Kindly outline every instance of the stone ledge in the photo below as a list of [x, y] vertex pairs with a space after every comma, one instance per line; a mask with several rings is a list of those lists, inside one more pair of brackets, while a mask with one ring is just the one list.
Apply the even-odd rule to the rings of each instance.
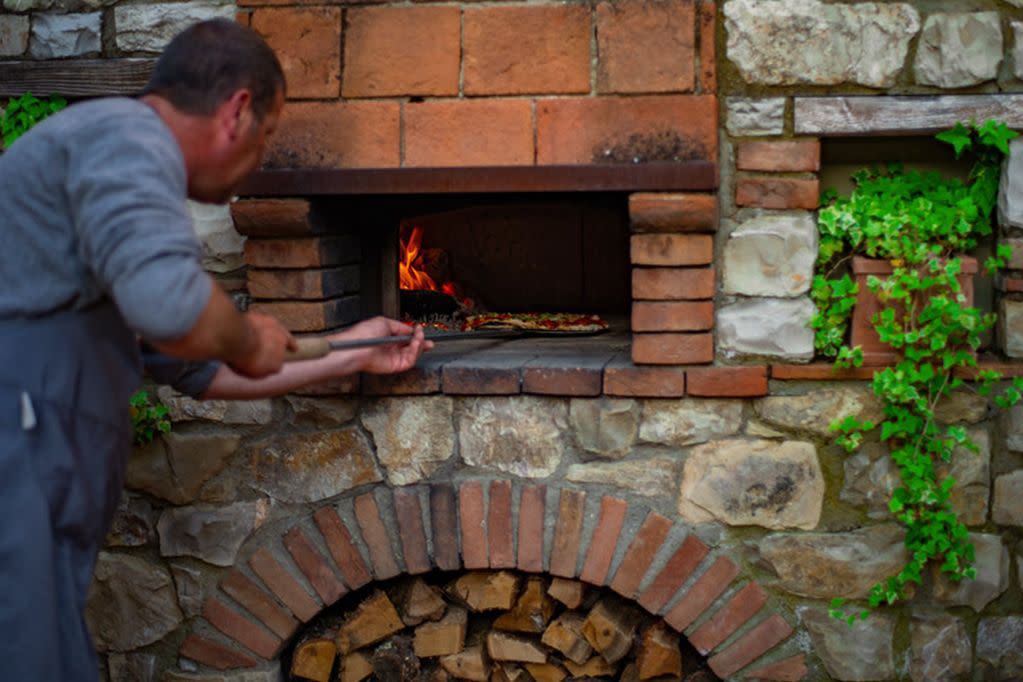
[[[770, 366], [770, 378], [777, 380], [836, 381], [850, 380], [857, 381], [868, 381], [872, 379], [875, 372], [884, 368], [883, 366], [842, 369], [835, 369], [831, 363], [817, 362], [808, 364], [774, 364]], [[978, 368], [965, 368], [956, 372], [956, 376], [968, 380], [975, 379], [979, 371], [990, 370], [1001, 372], [1005, 378], [1023, 377], [1023, 361], [1015, 361], [996, 359], [983, 359], [978, 362]]]
[[952, 127], [959, 121], [998, 119], [1003, 121], [1011, 128], [1023, 128], [1023, 94], [993, 94], [987, 95], [909, 96], [794, 97], [794, 123], [796, 135], [847, 136], [905, 134], [913, 133], [930, 134]]

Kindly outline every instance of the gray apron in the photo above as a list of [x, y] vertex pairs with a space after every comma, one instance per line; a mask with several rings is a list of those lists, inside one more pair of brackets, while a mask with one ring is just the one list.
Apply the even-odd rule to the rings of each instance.
[[106, 303], [88, 310], [29, 320], [0, 320], [0, 587], [0, 681], [27, 680], [71, 682], [95, 682], [98, 678], [97, 657], [84, 620], [85, 602], [97, 555], [120, 498], [131, 437], [128, 401], [142, 379], [137, 342], [113, 305]]

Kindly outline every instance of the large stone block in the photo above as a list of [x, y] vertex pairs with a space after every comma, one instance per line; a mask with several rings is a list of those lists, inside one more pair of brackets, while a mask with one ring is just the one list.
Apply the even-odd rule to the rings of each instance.
[[29, 34], [29, 17], [22, 15], [2, 15], [0, 19], [0, 56], [20, 56], [24, 54], [28, 46]]
[[972, 644], [963, 620], [940, 612], [914, 614], [910, 626], [911, 647], [910, 678], [915, 682], [929, 682], [937, 680], [952, 680], [961, 679], [972, 669]]
[[995, 478], [992, 517], [996, 524], [1014, 526], [1023, 526], [1023, 469], [1019, 469]]
[[812, 533], [771, 535], [758, 542], [754, 549], [759, 553], [759, 564], [775, 576], [774, 585], [790, 593], [811, 598], [828, 599], [836, 597], [859, 599], [867, 597], [872, 586], [899, 571], [910, 558], [903, 544], [904, 530], [894, 525], [881, 525], [846, 533]]
[[679, 498], [679, 514], [690, 523], [718, 521], [734, 526], [755, 525], [773, 529], [798, 528], [808, 530], [815, 528], [819, 522], [823, 501], [825, 485], [813, 443], [791, 441], [779, 443], [767, 440], [722, 440], [695, 447], [685, 460]]
[[888, 504], [895, 489], [899, 487], [901, 478], [886, 446], [877, 442], [865, 443], [856, 453], [843, 460], [844, 478], [840, 499], [856, 506], [864, 507], [869, 517], [875, 519], [887, 519], [892, 517]]
[[880, 3], [826, 4], [817, 0], [789, 0], [785, 2], [766, 0], [732, 0], [724, 5], [728, 37], [727, 55], [748, 83], [763, 85], [792, 85], [797, 84], [830, 85], [848, 82], [873, 87], [889, 87], [893, 85], [904, 64], [910, 42], [920, 28], [919, 15], [911, 5], [904, 3]]
[[590, 454], [607, 459], [620, 459], [630, 452], [638, 434], [640, 415], [640, 406], [635, 400], [603, 398], [604, 399], [577, 399], [571, 401], [569, 413], [576, 439], [581, 448]]
[[810, 635], [813, 645], [813, 650], [821, 659], [829, 674], [835, 679], [851, 681], [886, 680], [895, 677], [895, 666], [893, 650], [893, 641], [895, 618], [888, 615], [873, 615], [850, 626], [844, 621], [831, 617], [825, 609], [807, 608], [799, 611], [800, 617]]
[[808, 292], [813, 276], [813, 270], [817, 255], [817, 229], [812, 213], [801, 212], [792, 214], [761, 216], [742, 223], [731, 234], [725, 246], [723, 258], [723, 291], [728, 294], [787, 297], [799, 296]]
[[158, 400], [168, 409], [168, 415], [172, 422], [184, 422], [196, 420], [232, 424], [264, 425], [270, 423], [272, 416], [272, 404], [270, 399], [250, 400], [197, 400], [178, 393], [168, 386], [162, 386], [157, 389]]
[[1013, 49], [1011, 53], [1012, 57], [1014, 75], [1019, 79], [1023, 79], [1023, 22], [1019, 22], [1013, 21], [1011, 25], [1013, 33]]
[[176, 601], [174, 585], [170, 573], [163, 567], [140, 557], [108, 552], [99, 552], [86, 608], [86, 622], [99, 651], [129, 651], [158, 641], [178, 627], [184, 620]]
[[29, 52], [32, 57], [38, 59], [48, 59], [79, 56], [99, 52], [101, 48], [101, 28], [102, 14], [97, 12], [78, 14], [35, 14], [32, 20], [32, 32], [29, 45]]
[[569, 481], [611, 486], [645, 496], [655, 496], [674, 497], [677, 491], [677, 461], [669, 458], [654, 458], [650, 459], [611, 462], [596, 462], [569, 465], [564, 477]]
[[920, 36], [914, 69], [917, 83], [945, 88], [966, 87], [996, 78], [1003, 53], [1003, 45], [1000, 16], [997, 11], [966, 13], [937, 13], [928, 15]]
[[280, 682], [283, 678], [280, 661], [272, 661], [265, 669], [255, 670], [243, 670], [223, 672], [191, 673], [172, 670], [165, 672], [161, 682]]
[[568, 424], [568, 406], [561, 400], [514, 396], [507, 398], [474, 398], [466, 401], [459, 422], [459, 443], [462, 460], [468, 465], [491, 468], [519, 476], [534, 478], [550, 477], [560, 463], [565, 444], [564, 437]]
[[399, 486], [414, 484], [428, 477], [454, 454], [455, 437], [453, 421], [453, 400], [445, 396], [429, 397], [407, 397], [396, 399], [384, 399], [372, 404], [363, 412], [362, 423], [372, 434], [377, 450], [377, 456], [387, 475], [388, 480], [392, 485]]
[[[1008, 229], [1023, 230], [1023, 138], [1016, 138], [1009, 143], [1010, 153], [1003, 161], [1000, 178], [1000, 184], [998, 200], [998, 222], [1004, 228]], [[1021, 45], [1019, 40], [1016, 45]]]
[[727, 357], [769, 357], [804, 362], [811, 360], [814, 353], [814, 336], [809, 324], [815, 312], [814, 304], [806, 296], [794, 299], [762, 298], [744, 300], [720, 307], [717, 316], [717, 345], [719, 353]]
[[756, 136], [779, 135], [783, 133], [784, 129], [786, 101], [785, 97], [756, 99], [735, 97], [729, 97], [726, 101], [727, 112], [726, 123], [726, 129], [731, 136]]
[[982, 611], [984, 607], [1003, 593], [1008, 588], [1009, 578], [1009, 553], [1000, 536], [991, 534], [970, 533], [969, 540], [975, 547], [975, 558], [974, 567], [976, 571], [975, 579], [964, 579], [957, 583], [951, 582], [935, 565], [934, 595], [941, 602], [950, 606], [969, 606], [976, 612]]
[[686, 400], [649, 400], [644, 403], [639, 430], [639, 437], [641, 442], [674, 447], [681, 447], [737, 434], [742, 425], [742, 402], [736, 401], [684, 399]]
[[238, 433], [211, 433], [176, 431], [164, 435], [147, 446], [133, 450], [127, 466], [126, 485], [129, 489], [141, 491], [175, 504], [186, 504], [198, 499], [205, 484], [223, 471], [238, 448], [241, 437]]
[[981, 679], [997, 679], [1001, 680], [1016, 679], [1023, 675], [1023, 617], [1016, 616], [984, 618], [978, 625], [976, 640], [976, 670]]
[[175, 35], [193, 23], [219, 17], [234, 19], [235, 5], [201, 0], [193, 0], [189, 2], [121, 5], [113, 9], [116, 28], [116, 44], [119, 50], [130, 52], [160, 52]]
[[1005, 444], [1008, 449], [1014, 452], [1023, 452], [1023, 402], [1009, 409], [1004, 411], [1000, 414], [999, 421], [1006, 437]]
[[254, 502], [240, 502], [221, 507], [207, 505], [171, 508], [162, 513], [157, 526], [160, 539], [161, 557], [192, 556], [217, 566], [230, 566], [234, 564], [237, 551], [248, 536], [263, 523], [267, 512], [265, 500]]
[[862, 421], [867, 420], [877, 424], [883, 416], [882, 402], [866, 387], [843, 387], [832, 389], [816, 390], [809, 394], [789, 396], [771, 396], [758, 400], [754, 405], [757, 414], [766, 422], [793, 430], [804, 431], [823, 437], [832, 437], [836, 435], [829, 428], [832, 423], [851, 415]]
[[998, 338], [1003, 351], [1007, 356], [1015, 358], [1023, 357], [1023, 301], [1002, 299], [1000, 307], [998, 322]]
[[372, 448], [365, 435], [355, 427], [311, 433], [299, 433], [267, 438], [251, 444], [245, 481], [254, 488], [284, 502], [313, 502], [329, 498], [359, 486], [382, 481], [383, 477], [373, 456]]
[[229, 205], [207, 204], [189, 201], [188, 205], [196, 233], [203, 247], [202, 265], [207, 271], [221, 273], [235, 270], [244, 264], [244, 238], [235, 229]]
[[950, 463], [940, 462], [936, 463], [936, 473], [941, 478], [953, 478], [956, 482], [950, 494], [950, 500], [952, 508], [963, 523], [970, 526], [981, 525], [986, 522], [991, 488], [990, 464], [991, 460], [991, 446], [989, 433], [984, 428], [973, 428], [968, 431], [968, 436], [978, 449], [975, 453], [964, 447], [955, 448]]

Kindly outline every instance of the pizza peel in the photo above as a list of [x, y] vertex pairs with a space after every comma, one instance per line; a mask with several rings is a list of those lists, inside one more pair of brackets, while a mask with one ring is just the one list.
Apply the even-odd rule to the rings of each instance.
[[[337, 350], [348, 350], [387, 345], [405, 345], [411, 341], [412, 335], [393, 335], [388, 336], [346, 340], [331, 340], [324, 337], [305, 337], [297, 340], [298, 350], [286, 353], [286, 361], [295, 361], [319, 358]], [[524, 330], [512, 329], [503, 329], [499, 330], [480, 330], [464, 332], [427, 332], [424, 339], [436, 342], [442, 341], [499, 338], [513, 338], [525, 335]]]

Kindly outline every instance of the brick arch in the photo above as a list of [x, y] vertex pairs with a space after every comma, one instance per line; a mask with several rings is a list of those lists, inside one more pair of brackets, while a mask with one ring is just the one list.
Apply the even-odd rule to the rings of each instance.
[[[725, 554], [714, 552], [689, 531], [680, 542], [669, 539], [677, 523], [646, 507], [609, 495], [600, 496], [598, 517], [591, 533], [583, 532], [587, 492], [578, 489], [531, 484], [513, 485], [511, 480], [468, 480], [457, 485], [446, 483], [392, 489], [382, 485], [354, 497], [350, 520], [345, 520], [335, 504], [321, 506], [309, 518], [296, 521], [280, 538], [262, 538], [247, 562], [247, 572], [236, 566], [221, 581], [216, 594], [206, 599], [199, 628], [216, 633], [213, 638], [192, 632], [183, 639], [179, 655], [201, 665], [222, 670], [261, 668], [277, 658], [303, 624], [351, 591], [404, 574], [415, 575], [433, 571], [512, 569], [578, 580], [612, 590], [662, 619], [707, 658], [717, 676], [776, 680], [801, 680], [807, 673], [802, 654], [757, 666], [757, 662], [794, 633], [787, 619], [770, 607], [766, 593], [757, 582], [742, 580], [737, 564]], [[635, 533], [627, 536], [623, 531], [629, 510], [644, 517]], [[611, 571], [616, 548], [625, 552]], [[304, 575], [311, 591], [296, 578]], [[731, 636], [752, 623], [740, 637]], [[690, 626], [709, 614], [696, 629]]]

